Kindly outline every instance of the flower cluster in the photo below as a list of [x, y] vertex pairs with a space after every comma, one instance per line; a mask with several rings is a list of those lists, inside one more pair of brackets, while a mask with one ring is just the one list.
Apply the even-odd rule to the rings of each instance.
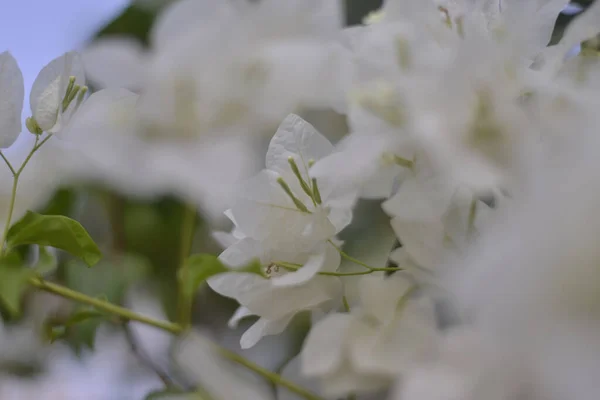
[[[241, 349], [251, 348], [266, 336], [282, 334], [299, 314], [310, 315], [311, 326], [300, 351], [276, 378], [263, 370], [261, 374], [305, 399], [376, 398], [395, 400], [558, 399], [596, 397], [600, 318], [600, 254], [595, 241], [600, 233], [600, 221], [594, 212], [600, 192], [598, 146], [600, 60], [595, 41], [600, 29], [600, 3], [595, 3], [573, 20], [557, 43], [549, 46], [557, 16], [568, 4], [568, 0], [387, 0], [359, 26], [343, 28], [341, 4], [331, 0], [263, 0], [259, 2], [180, 0], [165, 9], [152, 29], [149, 51], [129, 40], [111, 38], [98, 41], [80, 56], [70, 52], [45, 66], [33, 87], [27, 128], [35, 137], [34, 151], [52, 136], [57, 151], [68, 155], [50, 171], [68, 181], [102, 181], [125, 195], [148, 196], [171, 193], [214, 215], [224, 212], [233, 230], [212, 233], [222, 248], [219, 270], [201, 275], [213, 291], [240, 303], [228, 324], [235, 328], [243, 318], [255, 318], [240, 340]], [[247, 362], [214, 347], [205, 336], [193, 334], [182, 340], [175, 355], [193, 383], [216, 400], [274, 398], [268, 387], [234, 371], [224, 357], [247, 366]], [[384, 255], [388, 263], [374, 266], [347, 253], [343, 234], [353, 221], [356, 205], [365, 199], [380, 201], [399, 245]], [[0, 148], [10, 148], [20, 130], [22, 78], [13, 57], [0, 54]], [[335, 145], [299, 115], [311, 110], [324, 110], [344, 116], [348, 131]], [[34, 180], [49, 166], [41, 151], [30, 167], [31, 179], [22, 178], [22, 185], [40, 191], [53, 190], [56, 178], [41, 186]], [[266, 151], [264, 169], [258, 171], [250, 150], [275, 130]], [[87, 98], [83, 67], [93, 83], [102, 88]], [[23, 169], [13, 170], [8, 152], [5, 159], [17, 181]], [[43, 201], [43, 194], [33, 193], [28, 201]], [[292, 399], [291, 394], [278, 391], [277, 399]], [[14, 207], [14, 191], [5, 233]]]

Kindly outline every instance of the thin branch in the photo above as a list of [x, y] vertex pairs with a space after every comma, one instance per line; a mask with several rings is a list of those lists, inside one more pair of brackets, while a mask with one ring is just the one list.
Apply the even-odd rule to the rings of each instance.
[[127, 321], [136, 321], [176, 334], [183, 332], [183, 326], [166, 321], [156, 320], [134, 312], [128, 309], [118, 306], [107, 301], [92, 297], [57, 284], [46, 281], [38, 277], [34, 277], [29, 280], [30, 284], [44, 291], [58, 295], [64, 298], [95, 307], [99, 310], [118, 316]]
[[190, 254], [196, 223], [196, 210], [194, 206], [186, 204], [183, 211], [180, 241], [180, 265], [177, 278], [179, 285], [178, 291], [179, 295], [178, 304], [178, 314], [181, 325], [186, 328], [191, 326], [191, 313], [193, 298], [187, 295], [187, 291], [184, 286], [187, 285], [189, 280], [189, 266], [186, 260]]
[[126, 341], [129, 345], [132, 352], [136, 357], [140, 363], [155, 373], [167, 388], [175, 387], [176, 386], [167, 373], [154, 364], [150, 357], [146, 354], [138, 343], [132, 331], [128, 320], [124, 320], [122, 325]]
[[9, 160], [6, 157], [2, 151], [0, 149], [0, 155], [10, 170], [13, 176], [17, 173], [16, 172]]
[[277, 385], [284, 387], [290, 391], [299, 395], [308, 400], [324, 400], [324, 399], [301, 387], [292, 382], [285, 379], [280, 375], [262, 367], [250, 361], [238, 354], [224, 348], [219, 348], [219, 351], [222, 356], [253, 371]]

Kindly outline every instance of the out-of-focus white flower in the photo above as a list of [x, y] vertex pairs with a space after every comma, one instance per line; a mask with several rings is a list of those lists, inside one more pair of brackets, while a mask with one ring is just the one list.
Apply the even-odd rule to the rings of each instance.
[[238, 135], [250, 130], [260, 132], [299, 107], [344, 107], [344, 84], [349, 72], [348, 53], [336, 42], [342, 22], [340, 1], [300, 1], [245, 3], [229, 1], [207, 2], [196, 0], [179, 0], [168, 6], [158, 17], [150, 33], [151, 52], [143, 52], [137, 43], [125, 39], [113, 38], [101, 39], [91, 45], [83, 57], [92, 81], [106, 86], [125, 85], [129, 88], [140, 90], [142, 97], [140, 110], [145, 125], [158, 135], [212, 135], [225, 132]]
[[146, 72], [145, 68], [147, 61], [147, 56], [141, 44], [134, 39], [115, 37], [100, 38], [94, 42], [86, 49], [82, 53], [82, 57], [88, 79], [93, 85], [102, 88], [126, 88], [132, 90], [138, 90], [141, 86]]
[[392, 260], [403, 263], [406, 256], [425, 270], [435, 274], [435, 268], [450, 260], [460, 259], [467, 246], [476, 238], [490, 212], [489, 206], [477, 198], [475, 193], [463, 187], [453, 185], [436, 177], [422, 177], [416, 176], [407, 179], [401, 185], [396, 195], [382, 205], [384, 210], [392, 216], [391, 224], [403, 247], [391, 256]]
[[416, 362], [434, 355], [436, 351], [436, 328], [432, 305], [411, 298], [411, 282], [399, 273], [386, 278], [381, 275], [372, 275], [361, 278], [359, 285], [360, 304], [352, 306], [352, 311], [348, 314], [330, 314], [317, 323], [310, 332], [304, 344], [301, 356], [303, 375], [318, 379], [326, 395], [338, 396], [355, 392], [362, 393], [384, 387], [398, 374], [404, 373], [413, 367]]
[[[190, 3], [187, 13], [171, 12], [166, 25], [178, 29], [159, 29], [157, 36], [167, 36], [168, 46], [161, 46], [151, 62], [147, 83], [142, 93], [142, 111], [145, 122], [150, 124], [152, 129], [169, 132], [175, 129], [181, 134], [203, 135], [227, 132], [240, 133], [250, 130], [258, 132], [301, 106], [342, 108], [344, 104], [343, 84], [348, 75], [347, 52], [335, 42], [341, 23], [341, 14], [338, 2], [294, 1], [288, 2], [265, 1], [251, 4], [215, 3], [219, 6], [198, 14], [203, 7]], [[180, 104], [188, 104], [186, 113], [178, 109]], [[194, 8], [202, 23], [191, 17]]]
[[478, 332], [463, 328], [449, 332], [440, 340], [439, 345], [440, 352], [437, 360], [423, 363], [415, 368], [398, 380], [389, 400], [414, 400], [424, 398], [434, 400], [473, 400], [482, 398], [494, 400], [508, 400], [525, 396], [529, 399], [538, 399], [532, 388], [535, 377], [530, 375], [528, 369], [518, 362], [514, 355], [503, 354], [503, 349], [495, 348], [493, 342], [487, 342], [485, 337], [481, 337]]
[[174, 141], [147, 141], [140, 134], [136, 112], [139, 96], [125, 89], [112, 89], [100, 90], [89, 97], [64, 133], [65, 141], [75, 150], [66, 167], [66, 174], [75, 180], [98, 181], [113, 187], [122, 192], [135, 196], [151, 196], [174, 193], [199, 206], [206, 208], [210, 215], [217, 215], [227, 208], [235, 183], [246, 176], [248, 170], [252, 171], [252, 155], [245, 140], [233, 138], [216, 139], [211, 143], [182, 139]]
[[221, 356], [213, 343], [206, 337], [200, 333], [192, 332], [182, 339], [175, 351], [174, 358], [182, 373], [195, 384], [199, 385], [202, 390], [206, 392], [215, 400], [243, 399], [254, 400], [264, 400], [275, 399], [267, 383], [259, 380], [241, 367], [235, 365]]

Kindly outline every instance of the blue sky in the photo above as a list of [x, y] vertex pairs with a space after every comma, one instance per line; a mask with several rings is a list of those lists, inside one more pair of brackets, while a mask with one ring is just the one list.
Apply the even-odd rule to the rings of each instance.
[[0, 12], [0, 52], [9, 50], [17, 60], [23, 72], [26, 92], [26, 99], [32, 84], [40, 69], [51, 60], [66, 51], [80, 48], [94, 32], [116, 16], [129, 4], [129, 0], [6, 0]]

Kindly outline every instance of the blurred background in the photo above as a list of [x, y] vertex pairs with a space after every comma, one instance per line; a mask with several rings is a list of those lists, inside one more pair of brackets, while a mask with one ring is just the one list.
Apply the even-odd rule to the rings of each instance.
[[[49, 318], [60, 321], [71, 313], [73, 305], [45, 294], [31, 293], [26, 297], [24, 317], [12, 318], [2, 309], [3, 322], [0, 332], [0, 399], [61, 399], [136, 400], [163, 386], [164, 374], [169, 375], [169, 338], [158, 331], [132, 324], [129, 328], [96, 320], [87, 320], [68, 328], [61, 335], [61, 340], [51, 344], [43, 334]], [[166, 197], [151, 200], [126, 198], [103, 187], [84, 185], [60, 188], [40, 213], [68, 215], [81, 222], [104, 251], [105, 259], [91, 270], [62, 255], [56, 279], [79, 291], [133, 307], [137, 311], [164, 318], [173, 318], [175, 301], [175, 271], [180, 261], [181, 223], [185, 207], [178, 198]], [[155, 16], [170, 1], [160, 0], [112, 0], [92, 1], [70, 0], [20, 0], [4, 2], [0, 19], [0, 51], [10, 50], [22, 69], [27, 93], [40, 69], [56, 56], [72, 49], [81, 49], [96, 38], [111, 35], [132, 37], [146, 46], [148, 33]], [[349, 252], [371, 264], [385, 264], [387, 255], [394, 245], [395, 239], [378, 202], [362, 201], [358, 206], [354, 223], [341, 234]], [[194, 303], [193, 322], [195, 326], [208, 329], [221, 344], [238, 351], [239, 336], [253, 321], [247, 321], [234, 331], [227, 328], [227, 321], [237, 306], [233, 302], [218, 296], [205, 287], [199, 293]], [[266, 338], [244, 354], [261, 365], [278, 370], [298, 352], [309, 322], [307, 316], [300, 316], [282, 336]], [[348, 25], [358, 24], [367, 13], [380, 7], [382, 0], [346, 0], [346, 21]], [[220, 249], [211, 237], [205, 218], [199, 213], [192, 252], [218, 253]], [[557, 40], [573, 15], [562, 14], [558, 19], [553, 41]], [[319, 128], [319, 122], [336, 116], [308, 115], [307, 119]], [[339, 138], [340, 132], [328, 132], [332, 141]], [[260, 163], [265, 158], [263, 150], [255, 155]], [[578, 5], [587, 6], [594, 0], [579, 0]]]

